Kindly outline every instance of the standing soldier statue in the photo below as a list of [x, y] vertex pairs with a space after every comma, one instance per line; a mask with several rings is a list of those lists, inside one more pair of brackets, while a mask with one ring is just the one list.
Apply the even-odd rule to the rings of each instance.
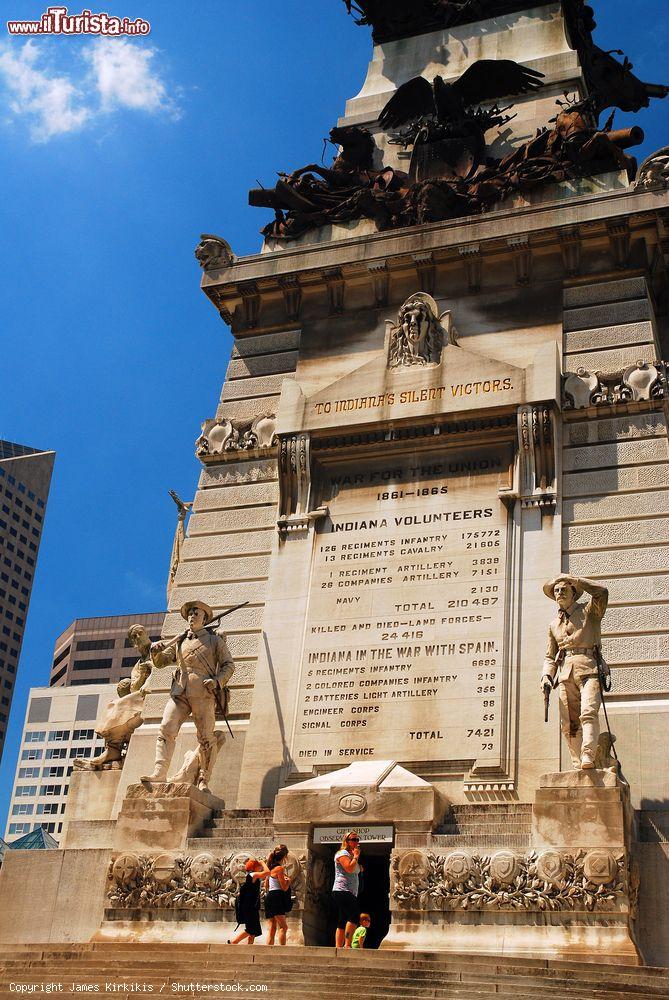
[[[567, 575], [561, 575], [542, 586], [545, 595], [556, 601], [559, 609], [558, 614], [549, 626], [546, 656], [543, 667], [542, 686], [545, 698], [553, 687], [559, 686], [559, 711], [561, 728], [575, 769], [594, 769], [599, 737], [599, 711], [602, 701], [602, 676], [608, 677], [608, 669], [601, 656], [601, 622], [608, 605], [608, 589], [592, 581]], [[577, 603], [585, 591], [591, 596], [587, 603]]]
[[214, 618], [212, 609], [201, 600], [186, 602], [181, 609], [181, 615], [188, 623], [189, 629], [171, 641], [154, 643], [151, 647], [151, 656], [156, 669], [176, 663], [169, 699], [164, 711], [157, 742], [155, 763], [153, 773], [140, 779], [145, 783], [168, 781], [168, 769], [173, 756], [177, 736], [184, 721], [192, 715], [197, 735], [200, 764], [197, 786], [204, 791], [208, 791], [208, 784], [219, 747], [215, 726], [216, 718], [226, 718], [228, 697], [227, 685], [234, 672], [234, 664], [224, 637], [205, 628]]

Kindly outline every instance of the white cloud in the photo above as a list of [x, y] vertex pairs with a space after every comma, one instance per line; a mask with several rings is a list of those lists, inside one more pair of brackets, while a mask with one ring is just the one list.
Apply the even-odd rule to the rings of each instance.
[[79, 130], [89, 118], [91, 110], [83, 105], [83, 95], [68, 77], [50, 72], [38, 67], [39, 54], [37, 45], [32, 41], [28, 41], [17, 51], [9, 43], [0, 50], [0, 77], [7, 94], [9, 107], [13, 115], [26, 118], [29, 122], [30, 134], [35, 142], [45, 142], [57, 135]]
[[134, 43], [124, 39], [100, 39], [88, 43], [83, 50], [79, 50], [77, 63], [67, 72], [55, 69], [48, 59], [55, 51], [44, 42], [27, 41], [19, 47], [16, 43], [0, 44], [0, 102], [4, 98], [11, 113], [9, 125], [24, 120], [33, 141], [43, 143], [57, 136], [78, 131], [120, 111], [138, 111], [150, 114], [167, 114], [174, 118], [180, 116], [175, 97], [169, 93], [156, 65], [157, 50], [143, 42]]
[[100, 39], [89, 48], [85, 55], [92, 68], [94, 85], [99, 95], [101, 111], [110, 111], [116, 108], [125, 108], [153, 113], [166, 112], [173, 115], [177, 114], [177, 108], [163, 81], [153, 69], [156, 52], [153, 48], [133, 43], [125, 39]]

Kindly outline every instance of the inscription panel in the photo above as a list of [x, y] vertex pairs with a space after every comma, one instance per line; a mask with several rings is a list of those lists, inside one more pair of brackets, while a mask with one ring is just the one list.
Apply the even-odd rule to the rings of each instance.
[[409, 761], [477, 761], [481, 767], [499, 766], [504, 732], [505, 633], [508, 517], [497, 491], [509, 485], [511, 450], [506, 444], [460, 451], [412, 454], [396, 459], [366, 463], [364, 467], [344, 466], [323, 473], [322, 502], [329, 505], [330, 517], [316, 536], [293, 739], [293, 756], [296, 764], [344, 764], [356, 759], [376, 758]]

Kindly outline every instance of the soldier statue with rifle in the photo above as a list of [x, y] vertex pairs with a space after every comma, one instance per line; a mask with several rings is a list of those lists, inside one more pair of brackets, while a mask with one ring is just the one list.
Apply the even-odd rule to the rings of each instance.
[[234, 665], [225, 638], [206, 626], [211, 626], [237, 607], [214, 618], [212, 609], [201, 600], [185, 602], [180, 611], [190, 628], [171, 640], [152, 643], [151, 656], [155, 668], [175, 664], [169, 700], [165, 708], [157, 741], [154, 771], [140, 780], [146, 783], [167, 781], [169, 768], [174, 752], [177, 737], [183, 723], [192, 715], [197, 734], [199, 766], [196, 783], [199, 790], [208, 791], [208, 785], [220, 743], [215, 730], [216, 719], [226, 719], [229, 694], [227, 686], [234, 672]]
[[[607, 608], [608, 600], [608, 589], [597, 582], [564, 574], [542, 586], [544, 593], [558, 604], [558, 615], [549, 625], [547, 649], [542, 671], [542, 685], [547, 713], [550, 691], [555, 687], [559, 687], [559, 712], [561, 728], [575, 769], [591, 769], [595, 767], [600, 729], [599, 712], [603, 699], [603, 691], [610, 691], [610, 673], [601, 653], [601, 623]], [[585, 593], [591, 595], [588, 603], [580, 603], [579, 598]]]

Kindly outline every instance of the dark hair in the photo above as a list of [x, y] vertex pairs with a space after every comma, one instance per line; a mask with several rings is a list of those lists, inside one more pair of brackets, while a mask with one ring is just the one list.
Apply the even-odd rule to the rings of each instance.
[[277, 844], [267, 858], [267, 865], [270, 871], [280, 863], [288, 854], [288, 847], [283, 844]]

